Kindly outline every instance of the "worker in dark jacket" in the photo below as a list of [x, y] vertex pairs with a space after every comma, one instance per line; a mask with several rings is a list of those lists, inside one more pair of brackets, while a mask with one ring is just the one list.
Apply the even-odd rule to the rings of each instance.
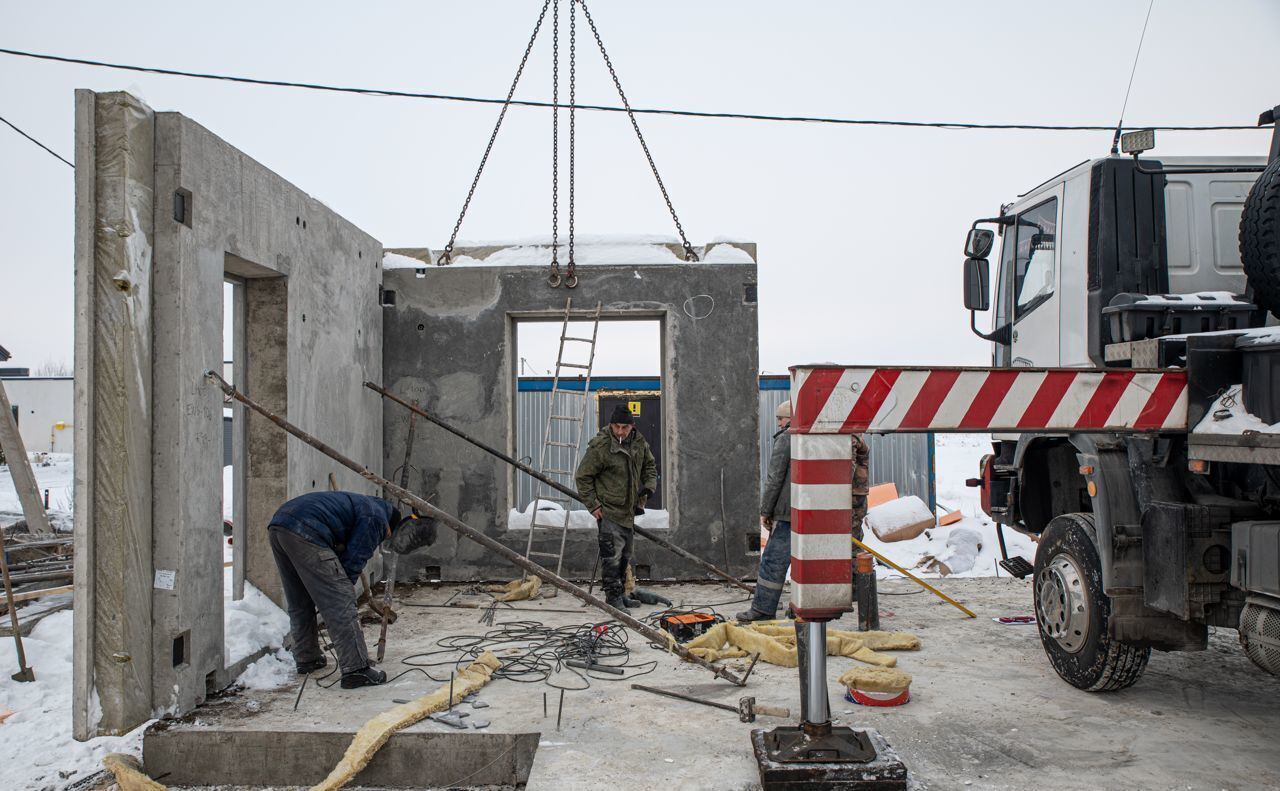
[[750, 609], [736, 615], [737, 619], [742, 622], [774, 619], [779, 604], [791, 558], [791, 519], [790, 438], [788, 433], [791, 417], [791, 403], [788, 399], [778, 406], [775, 412], [777, 431], [774, 436], [760, 510], [761, 527], [768, 532], [768, 539], [761, 555], [755, 591]]
[[323, 617], [342, 672], [341, 685], [344, 690], [382, 683], [387, 679], [384, 672], [370, 666], [366, 644], [358, 620], [354, 583], [380, 543], [394, 535], [392, 551], [407, 552], [434, 541], [435, 525], [429, 520], [402, 520], [399, 510], [380, 498], [348, 492], [312, 492], [290, 500], [279, 508], [269, 524], [269, 540], [281, 578], [291, 625], [294, 655], [298, 673], [310, 673], [327, 665], [320, 648], [315, 612]]
[[580, 498], [598, 522], [602, 585], [609, 605], [619, 608], [640, 606], [640, 601], [624, 594], [624, 574], [630, 565], [635, 515], [643, 513], [648, 497], [654, 493], [657, 483], [656, 463], [647, 441], [635, 430], [633, 417], [626, 407], [619, 403], [610, 415], [609, 425], [590, 441], [576, 472], [576, 484]]

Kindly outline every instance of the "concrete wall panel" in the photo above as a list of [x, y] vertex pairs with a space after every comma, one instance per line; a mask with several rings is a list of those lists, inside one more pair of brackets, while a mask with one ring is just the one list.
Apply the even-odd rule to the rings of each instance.
[[[581, 285], [573, 291], [549, 288], [544, 269], [533, 267], [426, 267], [421, 276], [413, 269], [387, 271], [384, 288], [396, 291], [396, 305], [386, 309], [383, 365], [387, 387], [477, 438], [512, 453], [515, 449], [513, 331], [514, 320], [561, 315], [568, 295], [577, 309], [593, 308], [599, 300], [607, 317], [659, 319], [662, 323], [664, 412], [667, 467], [666, 505], [671, 514], [670, 540], [723, 567], [727, 533], [729, 565], [738, 574], [754, 571], [756, 557], [747, 555], [746, 529], [756, 522], [759, 462], [757, 306], [747, 298], [747, 285], [756, 283], [755, 264], [694, 264], [671, 266], [603, 266], [580, 270]], [[527, 533], [507, 530], [506, 516], [514, 495], [507, 466], [435, 427], [419, 427], [411, 462], [422, 472], [423, 494], [435, 493], [438, 506], [523, 552]], [[407, 579], [429, 566], [440, 566], [445, 579], [511, 578], [516, 570], [443, 529], [438, 543], [399, 565]], [[659, 578], [701, 578], [704, 574], [638, 538], [634, 560]], [[385, 406], [384, 468], [388, 473], [403, 463], [407, 418], [401, 406]], [[596, 555], [595, 531], [573, 531], [566, 555], [566, 573], [580, 578], [590, 574]]]
[[[92, 552], [77, 551], [77, 617], [93, 612], [92, 623], [77, 624], [76, 736], [128, 729], [154, 715], [186, 713], [205, 698], [207, 679], [221, 677], [229, 658], [224, 655], [221, 394], [203, 379], [206, 370], [222, 370], [223, 278], [229, 272], [245, 279], [245, 390], [268, 406], [354, 457], [378, 464], [381, 454], [381, 404], [360, 385], [381, 373], [380, 244], [331, 210], [194, 122], [176, 113], [153, 113], [132, 96], [78, 94], [77, 154], [97, 176], [91, 183], [77, 169], [77, 453], [92, 464], [77, 463], [77, 539], [92, 539]], [[279, 584], [266, 540], [267, 521], [284, 499], [327, 485], [327, 472], [336, 471], [342, 486], [372, 494], [373, 487], [260, 419], [247, 419], [245, 570], [248, 579], [280, 602]], [[81, 242], [88, 215], [96, 229], [93, 248]], [[101, 700], [101, 724], [90, 716], [95, 696]], [[93, 651], [93, 666], [80, 653]]]

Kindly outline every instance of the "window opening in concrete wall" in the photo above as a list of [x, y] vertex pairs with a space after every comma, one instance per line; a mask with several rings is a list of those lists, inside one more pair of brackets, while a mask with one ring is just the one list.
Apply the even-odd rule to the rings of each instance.
[[[663, 359], [662, 322], [658, 319], [602, 319], [596, 332], [595, 355], [591, 361], [590, 390], [582, 401], [586, 370], [562, 366], [559, 388], [570, 392], [553, 392], [557, 356], [560, 352], [562, 319], [520, 320], [514, 323], [517, 376], [514, 396], [515, 456], [535, 468], [570, 471], [568, 475], [550, 474], [552, 478], [574, 489], [572, 473], [590, 441], [607, 422], [614, 405], [626, 407], [653, 450], [658, 467], [659, 487], [640, 523], [647, 527], [667, 527], [668, 521], [662, 498], [664, 464], [662, 456], [666, 430], [662, 406]], [[534, 497], [557, 493], [516, 471], [512, 483], [516, 506], [508, 515], [508, 529], [528, 530]], [[591, 355], [591, 344], [566, 340], [561, 363], [586, 365]], [[570, 502], [570, 528], [594, 528], [594, 521], [577, 502]], [[593, 321], [571, 320], [564, 335], [570, 338], [592, 338]], [[543, 500], [539, 511], [559, 509], [561, 503]], [[562, 522], [553, 518], [555, 528]]]

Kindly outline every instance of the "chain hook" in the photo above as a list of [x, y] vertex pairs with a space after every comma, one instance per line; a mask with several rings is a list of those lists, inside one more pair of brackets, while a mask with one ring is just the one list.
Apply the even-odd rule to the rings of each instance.
[[687, 262], [698, 262], [700, 259], [690, 243], [686, 239], [683, 243], [684, 253], [684, 260]]
[[453, 250], [453, 246], [451, 243], [446, 245], [445, 249], [437, 259], [437, 266], [449, 266], [452, 262], [452, 258], [451, 254]]

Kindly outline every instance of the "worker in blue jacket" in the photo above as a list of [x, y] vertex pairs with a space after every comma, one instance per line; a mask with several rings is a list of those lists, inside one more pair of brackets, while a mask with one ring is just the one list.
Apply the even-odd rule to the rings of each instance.
[[291, 625], [295, 663], [300, 674], [313, 672], [328, 664], [320, 648], [315, 614], [317, 610], [324, 619], [342, 673], [341, 687], [349, 689], [385, 683], [386, 673], [370, 665], [365, 639], [358, 620], [354, 583], [381, 542], [390, 539], [389, 549], [403, 554], [431, 543], [435, 537], [435, 522], [405, 517], [391, 504], [377, 497], [342, 491], [308, 493], [288, 501], [277, 510], [269, 524], [269, 540], [281, 578]]

